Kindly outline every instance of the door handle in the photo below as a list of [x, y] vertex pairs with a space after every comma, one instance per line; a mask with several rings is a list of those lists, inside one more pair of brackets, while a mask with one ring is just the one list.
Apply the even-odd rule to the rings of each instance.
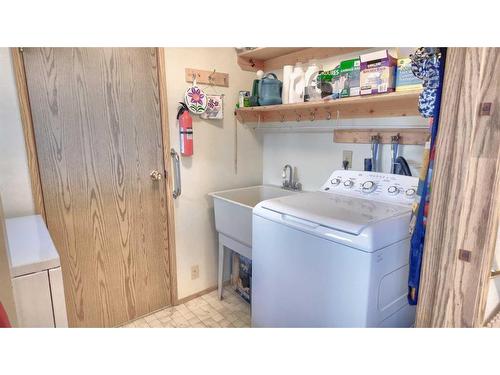
[[151, 170], [150, 176], [153, 181], [157, 181], [162, 179], [162, 175], [159, 171], [155, 170], [153, 170], [152, 172]]
[[308, 220], [301, 219], [290, 215], [282, 214], [281, 213], [281, 218], [283, 221], [293, 223], [302, 227], [310, 229], [314, 229], [320, 226], [320, 225], [314, 222], [312, 222]]
[[175, 199], [181, 195], [181, 184], [180, 165], [180, 161], [178, 153], [172, 148], [170, 152], [171, 157], [172, 157], [174, 169], [174, 183], [173, 198]]

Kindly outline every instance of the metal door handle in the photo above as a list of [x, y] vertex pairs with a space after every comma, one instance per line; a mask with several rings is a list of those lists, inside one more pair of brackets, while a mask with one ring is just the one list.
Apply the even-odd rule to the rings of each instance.
[[174, 172], [174, 183], [173, 198], [175, 199], [181, 195], [181, 184], [180, 165], [180, 161], [178, 153], [172, 148], [170, 152], [170, 154], [173, 160]]
[[153, 170], [152, 172], [151, 170], [150, 176], [153, 181], [157, 181], [162, 179], [162, 175], [159, 171], [155, 170]]

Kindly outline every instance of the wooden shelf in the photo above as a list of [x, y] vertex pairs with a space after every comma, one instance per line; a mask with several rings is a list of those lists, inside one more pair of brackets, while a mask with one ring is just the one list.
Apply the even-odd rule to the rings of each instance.
[[312, 47], [308, 48], [302, 47], [261, 47], [255, 49], [246, 51], [238, 54], [238, 63], [243, 70], [250, 71], [264, 70], [265, 71], [280, 69], [285, 65], [293, 65], [299, 61], [306, 63], [311, 59], [321, 59], [356, 52], [366, 49], [370, 47]]
[[420, 91], [412, 91], [410, 92], [398, 92], [374, 95], [352, 97], [334, 100], [269, 106], [264, 106], [240, 108], [236, 111], [238, 120], [243, 123], [248, 122], [275, 122], [328, 120], [356, 118], [383, 117], [418, 116], [418, 98]]
[[261, 47], [245, 51], [237, 55], [240, 57], [251, 58], [257, 60], [266, 60], [281, 56], [302, 50], [306, 49], [306, 47]]

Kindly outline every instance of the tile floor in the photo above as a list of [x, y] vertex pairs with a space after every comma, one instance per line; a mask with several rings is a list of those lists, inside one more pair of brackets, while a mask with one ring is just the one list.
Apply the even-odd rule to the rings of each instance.
[[237, 295], [231, 287], [224, 288], [224, 297], [222, 301], [217, 298], [217, 291], [214, 291], [180, 305], [171, 307], [161, 310], [132, 322], [124, 326], [126, 328], [146, 328], [150, 327], [155, 328], [222, 328], [231, 327], [246, 328], [250, 327], [250, 305]]

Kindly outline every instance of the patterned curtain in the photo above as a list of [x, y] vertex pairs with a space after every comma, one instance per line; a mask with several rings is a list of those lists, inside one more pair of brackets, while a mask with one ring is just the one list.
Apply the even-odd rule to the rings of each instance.
[[412, 62], [412, 70], [415, 75], [423, 80], [423, 90], [419, 98], [419, 111], [423, 117], [429, 118], [430, 135], [425, 147], [422, 166], [420, 172], [417, 196], [413, 208], [413, 213], [410, 225], [411, 240], [410, 253], [410, 265], [408, 285], [408, 300], [411, 305], [416, 305], [418, 301], [420, 277], [427, 219], [429, 211], [429, 206], [431, 187], [431, 183], [434, 165], [435, 145], [436, 136], [438, 131], [440, 105], [446, 53], [446, 48], [420, 48], [411, 56]]

